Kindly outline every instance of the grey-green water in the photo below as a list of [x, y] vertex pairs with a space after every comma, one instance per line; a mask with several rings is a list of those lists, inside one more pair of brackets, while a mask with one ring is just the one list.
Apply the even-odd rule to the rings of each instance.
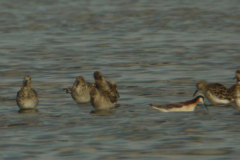
[[[222, 83], [228, 87], [235, 83], [232, 79], [239, 68], [240, 52], [240, 1], [226, 1], [171, 1], [123, 0], [119, 1], [101, 0], [82, 1], [72, 0], [67, 1], [47, 0], [28, 0], [14, 1], [2, 0], [0, 4], [0, 131], [0, 157], [7, 160], [14, 159], [141, 159], [177, 159], [181, 160], [190, 159], [198, 160], [203, 159], [239, 159], [240, 153], [239, 141], [240, 121], [240, 112], [232, 105], [228, 107], [209, 106], [210, 114], [207, 114], [203, 106], [199, 104], [194, 113], [161, 113], [149, 107], [149, 102], [168, 103], [192, 99], [197, 81], [202, 80]], [[121, 97], [117, 103], [121, 106], [112, 114], [90, 114], [92, 107], [88, 105], [79, 105], [74, 102], [69, 95], [63, 92], [62, 88], [71, 86], [77, 76], [82, 75], [88, 81], [93, 81], [92, 73], [97, 70], [101, 71], [108, 81], [112, 79], [118, 83], [119, 92]], [[20, 88], [24, 75], [32, 75], [32, 86], [38, 93], [40, 102], [37, 113], [18, 113], [18, 108], [15, 101], [16, 93]]]

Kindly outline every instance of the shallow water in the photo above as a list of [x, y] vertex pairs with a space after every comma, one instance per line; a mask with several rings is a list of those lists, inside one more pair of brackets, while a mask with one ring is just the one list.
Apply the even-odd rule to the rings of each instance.
[[[238, 159], [240, 155], [239, 120], [240, 112], [232, 105], [228, 107], [209, 106], [210, 114], [206, 113], [204, 106], [200, 104], [193, 113], [161, 113], [149, 107], [149, 102], [168, 103], [192, 99], [192, 95], [196, 89], [195, 84], [200, 80], [222, 83], [228, 87], [235, 83], [232, 79], [239, 68], [240, 50], [240, 6], [239, 1], [151, 1], [144, 0], [118, 1], [80, 1], [32, 0], [12, 1], [2, 0], [0, 4], [0, 86], [1, 90], [0, 95], [1, 108], [0, 117], [0, 154], [3, 159], [136, 159], [213, 159]], [[120, 96], [118, 103], [119, 107], [114, 113], [98, 114], [90, 114], [92, 107], [88, 104], [84, 105], [76, 104], [69, 95], [63, 92], [62, 88], [71, 86], [77, 76], [82, 75], [88, 81], [93, 81], [93, 72], [97, 70], [101, 71], [107, 80], [113, 80], [117, 82]], [[20, 89], [22, 81], [25, 75], [32, 75], [32, 86], [38, 93], [40, 102], [36, 112], [20, 113], [15, 101], [16, 93]]]

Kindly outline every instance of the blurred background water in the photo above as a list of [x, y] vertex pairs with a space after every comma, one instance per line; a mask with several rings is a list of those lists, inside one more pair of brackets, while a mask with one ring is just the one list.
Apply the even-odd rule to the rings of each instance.
[[[240, 50], [240, 2], [236, 0], [225, 1], [207, 0], [178, 1], [148, 0], [126, 0], [116, 1], [104, 0], [100, 1], [96, 0], [81, 1], [75, 0], [11, 0], [0, 0], [0, 102], [1, 106], [0, 119], [0, 157], [7, 160], [14, 159], [92, 159], [185, 159], [238, 159], [240, 155], [239, 138], [240, 113], [233, 105], [220, 107], [214, 106], [208, 106], [211, 113], [207, 114], [203, 106], [199, 105], [193, 113], [161, 113], [147, 105], [154, 102], [163, 103], [190, 100], [196, 88], [196, 83], [200, 80], [222, 83], [228, 87], [235, 83], [232, 79], [239, 68]], [[120, 96], [118, 103], [120, 107], [114, 112], [110, 114], [89, 114], [92, 109], [90, 104], [85, 105], [77, 104], [72, 100], [71, 96], [63, 92], [62, 88], [71, 86], [77, 76], [81, 75], [89, 82], [93, 81], [93, 72], [98, 70], [102, 72], [106, 79], [116, 81], [118, 85]], [[40, 102], [36, 113], [19, 113], [15, 100], [17, 92], [20, 88], [25, 75], [32, 75], [32, 86], [38, 93]]]

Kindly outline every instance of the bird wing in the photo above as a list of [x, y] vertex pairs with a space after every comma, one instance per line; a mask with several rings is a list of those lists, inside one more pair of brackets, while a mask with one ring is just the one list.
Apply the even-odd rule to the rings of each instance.
[[223, 85], [218, 83], [213, 83], [215, 84], [209, 84], [210, 86], [209, 85], [209, 89], [208, 91], [212, 94], [216, 96], [221, 99], [229, 99], [228, 89]]
[[28, 95], [28, 98], [33, 98], [37, 96], [37, 92], [33, 89], [31, 89]]
[[72, 87], [70, 87], [62, 89], [67, 93], [71, 93], [72, 91]]
[[118, 98], [120, 98], [120, 96], [117, 89], [117, 84], [115, 82], [111, 81], [109, 81], [108, 84], [110, 88], [110, 94], [115, 97]]
[[160, 105], [150, 104], [151, 107], [160, 108], [168, 110], [174, 108], [181, 108], [182, 106], [183, 105], [179, 103], [176, 103], [172, 104]]
[[118, 98], [117, 94], [111, 91], [105, 91], [103, 92], [105, 96], [109, 99], [111, 103], [113, 103], [117, 102]]

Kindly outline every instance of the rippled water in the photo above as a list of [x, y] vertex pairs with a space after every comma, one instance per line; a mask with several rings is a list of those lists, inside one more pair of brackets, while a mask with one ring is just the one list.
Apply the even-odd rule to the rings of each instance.
[[[119, 159], [202, 159], [238, 159], [240, 155], [239, 139], [240, 125], [239, 117], [240, 113], [233, 105], [229, 107], [208, 106], [211, 113], [207, 114], [203, 106], [199, 105], [193, 113], [162, 113], [149, 107], [149, 102], [168, 103], [193, 99], [192, 95], [196, 89], [195, 84], [200, 80], [206, 80], [210, 82], [219, 82], [229, 87], [234, 83], [232, 79], [239, 68], [240, 52], [240, 1], [226, 1], [166, 1], [128, 0], [114, 1], [102, 0], [83, 1], [31, 0], [13, 1], [3, 0], [0, 3], [0, 86], [1, 90], [0, 95], [1, 110], [0, 115], [0, 154], [3, 159]], [[92, 109], [91, 105], [78, 105], [72, 100], [71, 96], [63, 92], [62, 88], [71, 86], [77, 76], [82, 75], [88, 81], [93, 81], [92, 73], [97, 70], [101, 71], [107, 80], [111, 79], [117, 82], [120, 94], [119, 107], [115, 112], [107, 114], [89, 114]], [[18, 108], [15, 101], [16, 93], [20, 88], [24, 75], [32, 75], [32, 87], [38, 92], [40, 103], [37, 108], [39, 112], [27, 113], [18, 113]]]

